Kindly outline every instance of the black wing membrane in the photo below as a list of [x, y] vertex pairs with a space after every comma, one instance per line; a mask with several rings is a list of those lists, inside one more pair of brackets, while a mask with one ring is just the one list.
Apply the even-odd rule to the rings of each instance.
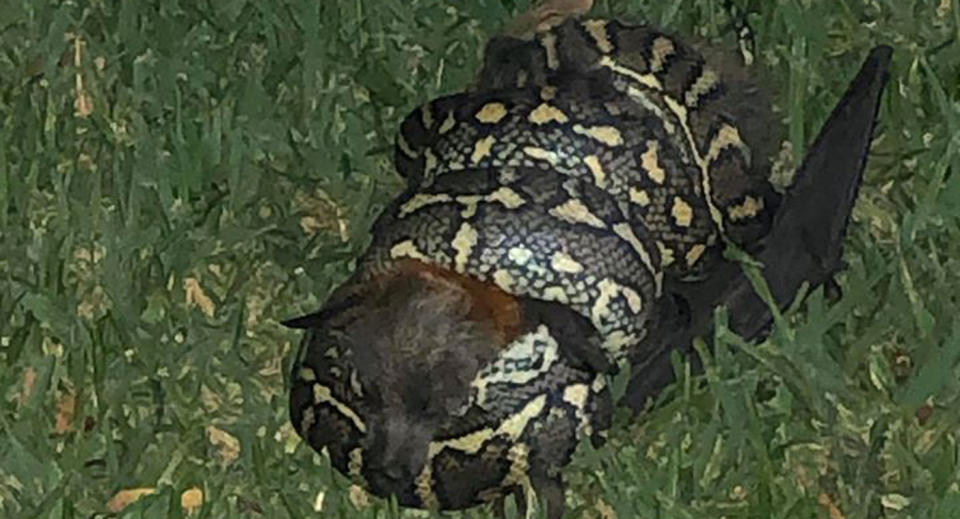
[[[889, 46], [878, 46], [872, 50], [854, 79], [824, 125], [805, 158], [793, 184], [783, 199], [763, 249], [752, 257], [763, 264], [762, 272], [777, 306], [784, 310], [790, 306], [804, 282], [811, 289], [832, 281], [832, 277], [841, 267], [842, 248], [846, 230], [862, 179], [881, 96], [887, 81], [887, 72], [892, 52]], [[698, 283], [677, 283], [668, 290], [686, 302], [687, 307], [682, 325], [675, 319], [667, 319], [651, 334], [652, 354], [633, 360], [632, 377], [623, 401], [636, 412], [643, 411], [649, 398], [654, 397], [675, 379], [670, 358], [673, 351], [691, 354], [693, 340], [698, 336], [708, 340], [712, 335], [714, 309], [722, 304], [728, 309], [730, 329], [748, 341], [764, 338], [774, 320], [771, 310], [755, 291], [738, 263], [726, 262], [712, 273], [708, 279]], [[698, 356], [690, 355], [696, 369], [700, 369]]]

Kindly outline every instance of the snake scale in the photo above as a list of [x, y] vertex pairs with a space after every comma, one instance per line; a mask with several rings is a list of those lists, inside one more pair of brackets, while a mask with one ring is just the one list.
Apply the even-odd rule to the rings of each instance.
[[708, 277], [711, 261], [727, 240], [747, 247], [765, 234], [778, 199], [767, 182], [765, 151], [744, 131], [739, 79], [708, 63], [697, 50], [655, 27], [604, 20], [572, 18], [524, 37], [500, 36], [489, 42], [476, 88], [425, 103], [405, 117], [396, 140], [395, 166], [409, 186], [382, 214], [373, 227], [373, 242], [358, 262], [356, 274], [335, 292], [323, 310], [285, 323], [307, 331], [292, 371], [291, 422], [311, 447], [327, 451], [334, 467], [376, 495], [395, 495], [401, 505], [437, 509], [462, 509], [522, 491], [528, 503], [536, 495], [546, 500], [551, 518], [563, 514], [561, 473], [582, 438], [601, 441], [612, 411], [605, 375], [628, 355], [642, 353], [649, 328], [661, 316], [663, 277], [680, 280]]

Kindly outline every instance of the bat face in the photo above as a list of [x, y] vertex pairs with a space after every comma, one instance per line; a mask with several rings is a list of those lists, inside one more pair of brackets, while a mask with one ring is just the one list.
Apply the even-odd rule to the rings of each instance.
[[[315, 315], [289, 321], [290, 325], [309, 328], [294, 368], [290, 419], [313, 448], [327, 450], [335, 467], [378, 496], [395, 496], [401, 505], [458, 510], [497, 498], [528, 479], [521, 467], [566, 465], [580, 438], [589, 434], [594, 424], [605, 430], [610, 410], [602, 406], [609, 400], [602, 374], [593, 373], [588, 365], [606, 369], [602, 359], [592, 358], [581, 346], [595, 333], [588, 320], [559, 305], [523, 300], [517, 312], [491, 312], [484, 305], [505, 300], [448, 274], [438, 279], [436, 269], [404, 267], [384, 282], [357, 277], [346, 284], [328, 307]], [[564, 359], [584, 355], [575, 365]]]

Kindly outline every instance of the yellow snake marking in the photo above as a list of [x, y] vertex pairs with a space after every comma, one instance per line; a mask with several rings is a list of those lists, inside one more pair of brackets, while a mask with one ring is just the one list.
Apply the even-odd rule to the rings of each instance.
[[600, 66], [605, 67], [617, 73], [631, 78], [641, 85], [658, 92], [663, 91], [662, 85], [658, 78], [652, 74], [642, 74], [630, 68], [618, 65], [615, 60], [609, 56], [603, 56], [598, 63]]
[[477, 112], [475, 116], [480, 123], [489, 124], [496, 124], [507, 115], [507, 107], [500, 103], [493, 102], [485, 104]]
[[652, 45], [650, 63], [650, 67], [653, 72], [656, 73], [663, 71], [667, 59], [675, 53], [675, 48], [673, 42], [666, 37], [660, 36], [655, 39]]
[[528, 80], [528, 74], [527, 70], [522, 69], [517, 71], [517, 74], [515, 82], [517, 87], [521, 88], [525, 87]]
[[706, 249], [706, 246], [702, 244], [696, 244], [691, 247], [686, 254], [687, 265], [692, 267], [702, 256]]
[[515, 283], [515, 280], [511, 274], [506, 270], [502, 269], [498, 269], [493, 274], [492, 279], [497, 286], [505, 291], [510, 292]]
[[452, 129], [456, 124], [456, 120], [454, 116], [453, 111], [447, 111], [446, 117], [444, 121], [438, 130], [439, 134], [443, 135]]
[[315, 412], [313, 407], [308, 407], [303, 410], [301, 423], [300, 424], [300, 432], [302, 437], [307, 438], [310, 430], [316, 422], [316, 417]]
[[477, 165], [482, 160], [491, 155], [491, 150], [496, 140], [494, 136], [490, 135], [476, 141], [471, 157], [472, 165]]
[[626, 241], [636, 252], [640, 256], [642, 261], [650, 274], [654, 276], [657, 295], [660, 293], [661, 283], [659, 276], [660, 270], [655, 268], [651, 257], [644, 244], [635, 234], [632, 227], [626, 223], [618, 223], [613, 226], [614, 232], [622, 239]]
[[626, 353], [626, 348], [636, 344], [643, 338], [633, 334], [629, 334], [621, 330], [615, 330], [605, 335], [601, 348], [611, 356], [612, 360], [618, 361], [624, 357]]
[[363, 398], [363, 389], [358, 377], [357, 370], [352, 370], [349, 377], [349, 382], [351, 389], [359, 398]]
[[651, 100], [649, 94], [644, 90], [631, 85], [627, 87], [627, 93], [630, 98], [640, 103], [646, 109], [653, 113], [663, 126], [666, 132], [672, 136], [676, 134], [676, 127], [664, 111], [661, 106]]
[[506, 488], [518, 486], [522, 489], [523, 495], [523, 506], [526, 510], [524, 515], [524, 519], [533, 519], [539, 504], [528, 474], [529, 470], [529, 463], [528, 459], [530, 450], [529, 446], [524, 443], [520, 443], [511, 446], [507, 453], [507, 458], [510, 462], [510, 466], [507, 474], [501, 483], [501, 488]]
[[505, 186], [499, 188], [485, 197], [489, 201], [499, 203], [508, 209], [515, 209], [523, 205], [525, 201], [515, 190]]
[[528, 119], [532, 124], [541, 125], [551, 122], [564, 123], [568, 122], [568, 117], [560, 109], [545, 102], [543, 102], [529, 113]]
[[566, 291], [563, 287], [557, 286], [550, 286], [542, 290], [542, 298], [546, 301], [552, 301], [564, 304], [569, 304], [569, 298]]
[[674, 255], [674, 251], [666, 246], [664, 242], [657, 240], [656, 245], [659, 250], [661, 258], [661, 264], [663, 267], [667, 267], [673, 264], [675, 260]]
[[403, 218], [427, 206], [439, 203], [451, 202], [451, 197], [446, 194], [424, 194], [420, 193], [412, 197], [400, 206], [400, 210], [398, 214], [398, 218]]
[[606, 377], [602, 374], [598, 374], [595, 378], [590, 387], [591, 391], [594, 393], [598, 393], [604, 389], [607, 385]]
[[643, 304], [642, 297], [638, 294], [632, 288], [624, 286], [609, 278], [604, 278], [596, 286], [600, 293], [594, 303], [591, 313], [594, 323], [597, 324], [611, 313], [610, 306], [611, 301], [619, 294], [626, 300], [631, 312], [638, 315], [643, 309]]
[[581, 273], [584, 269], [583, 265], [578, 262], [572, 257], [566, 253], [561, 251], [557, 251], [552, 255], [551, 262], [551, 267], [558, 272], [571, 273]]
[[633, 289], [624, 285], [621, 289], [621, 293], [625, 298], [632, 313], [639, 314], [643, 309], [643, 298]]
[[329, 388], [319, 383], [313, 383], [313, 389], [314, 405], [326, 404], [332, 406], [339, 413], [352, 422], [357, 430], [362, 434], [366, 434], [366, 427], [364, 423], [361, 419], [350, 407], [343, 403], [333, 396]]
[[599, 159], [596, 155], [590, 155], [582, 159], [589, 169], [594, 179], [595, 185], [601, 188], [605, 188], [607, 184], [607, 175]]
[[305, 382], [311, 383], [317, 380], [316, 374], [312, 368], [306, 367], [302, 367], [299, 371], [299, 379]]
[[478, 234], [476, 230], [468, 222], [462, 222], [460, 227], [451, 243], [456, 252], [455, 261], [455, 270], [460, 273], [465, 272], [468, 261], [473, 248], [477, 244]]
[[429, 130], [433, 127], [435, 121], [433, 117], [432, 105], [428, 103], [421, 108], [421, 120], [423, 127]]
[[676, 224], [681, 227], [689, 227], [693, 218], [693, 211], [692, 207], [679, 197], [675, 195], [672, 206], [671, 214]]
[[610, 315], [611, 311], [609, 307], [612, 300], [619, 291], [620, 285], [608, 278], [605, 278], [595, 285], [599, 292], [598, 296], [595, 300], [591, 312], [592, 320], [595, 324], [600, 323]]
[[721, 152], [728, 148], [734, 147], [740, 149], [746, 158], [748, 155], [748, 151], [742, 140], [738, 130], [734, 127], [728, 124], [723, 124], [710, 144], [707, 159], [708, 163], [711, 163], [718, 158]]
[[603, 20], [587, 20], [582, 23], [583, 26], [594, 40], [598, 49], [603, 53], [607, 54], [613, 51], [614, 47], [609, 38], [609, 35], [607, 31], [607, 22]]
[[540, 96], [543, 101], [549, 101], [555, 98], [558, 89], [554, 86], [544, 86], [540, 92]]
[[618, 129], [612, 126], [599, 126], [585, 127], [579, 124], [575, 124], [572, 129], [575, 133], [589, 137], [606, 145], [612, 147], [623, 145], [623, 139], [621, 134]]
[[601, 219], [596, 216], [578, 199], [571, 199], [566, 202], [549, 210], [549, 214], [553, 216], [569, 223], [583, 223], [596, 228], [606, 228], [606, 224]]
[[718, 85], [719, 79], [716, 73], [711, 68], [704, 68], [699, 76], [692, 86], [688, 89], [684, 95], [686, 106], [694, 110], [699, 104], [700, 98]]
[[650, 204], [650, 199], [648, 194], [646, 190], [640, 189], [632, 186], [629, 190], [630, 201], [643, 207], [645, 207]]
[[[508, 209], [515, 209], [523, 205], [525, 201], [518, 193], [509, 187], [503, 186], [488, 194], [484, 195], [460, 195], [456, 197], [456, 201], [464, 206], [460, 216], [464, 219], [469, 219], [475, 216], [476, 212], [481, 201], [492, 203], [498, 203]], [[431, 195], [439, 198], [441, 195]]]
[[559, 61], [557, 53], [556, 44], [557, 42], [556, 35], [552, 33], [546, 33], [541, 37], [540, 42], [545, 51], [546, 55], [547, 67], [551, 70], [556, 70], [559, 66]]
[[750, 196], [746, 196], [742, 204], [732, 206], [727, 210], [731, 220], [736, 221], [742, 219], [755, 217], [758, 213], [764, 209], [764, 200], [761, 198], [755, 198]]
[[427, 176], [431, 175], [437, 169], [438, 161], [432, 150], [428, 148], [424, 153], [425, 160], [424, 171], [424, 175]]
[[533, 256], [533, 252], [525, 247], [515, 246], [508, 249], [508, 258], [514, 263], [521, 266], [526, 264]]
[[415, 481], [415, 491], [424, 508], [431, 509], [439, 509], [439, 500], [432, 487], [433, 483], [431, 461], [429, 458]]
[[408, 258], [420, 260], [426, 262], [431, 262], [428, 256], [421, 252], [416, 246], [412, 240], [405, 240], [395, 244], [390, 248], [390, 257], [393, 259]]
[[348, 463], [348, 475], [354, 478], [362, 478], [363, 454], [361, 448], [355, 448], [350, 451], [348, 455], [349, 460]]
[[579, 429], [586, 434], [590, 434], [590, 418], [586, 411], [586, 407], [590, 389], [586, 384], [580, 383], [576, 383], [564, 387], [562, 399], [573, 407], [579, 422]]
[[[530, 469], [530, 465], [527, 460], [530, 453], [530, 447], [523, 443], [510, 446], [510, 450], [507, 453], [507, 459], [510, 460], [510, 471], [504, 481], [507, 485], [514, 485], [519, 484], [530, 488], [530, 482], [526, 472]], [[527, 503], [531, 502], [530, 497], [526, 496]]]
[[461, 212], [461, 217], [464, 219], [469, 219], [474, 216], [478, 207], [479, 203], [484, 197], [480, 195], [461, 195], [456, 197], [456, 201], [463, 205], [463, 208]]
[[487, 427], [459, 437], [429, 442], [427, 458], [431, 461], [443, 448], [448, 448], [468, 454], [476, 454], [485, 443], [496, 437], [506, 437], [509, 442], [516, 442], [527, 426], [530, 421], [541, 413], [546, 403], [546, 395], [541, 394], [526, 403], [522, 409], [506, 418], [494, 429]]
[[517, 171], [515, 167], [506, 166], [504, 167], [498, 168], [498, 181], [502, 184], [510, 184], [518, 180], [519, 176]]
[[528, 156], [534, 159], [547, 161], [552, 165], [556, 165], [559, 159], [556, 153], [539, 147], [528, 146], [523, 148], [523, 152]]
[[563, 400], [578, 409], [582, 410], [586, 405], [589, 391], [589, 387], [585, 384], [581, 383], [578, 383], [565, 386], [563, 393]]
[[648, 140], [646, 149], [641, 156], [641, 166], [654, 183], [661, 185], [665, 182], [666, 174], [659, 162], [658, 154], [659, 152], [659, 142], [655, 140]]
[[397, 136], [396, 142], [397, 146], [405, 156], [411, 159], [415, 159], [419, 156], [410, 146], [402, 132], [400, 132]]

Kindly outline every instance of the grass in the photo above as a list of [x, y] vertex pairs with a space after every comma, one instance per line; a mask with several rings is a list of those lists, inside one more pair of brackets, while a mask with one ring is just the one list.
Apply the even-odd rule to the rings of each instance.
[[[480, 46], [526, 1], [336, 0], [106, 2], [11, 0], [0, 3], [0, 487], [0, 516], [13, 518], [133, 517], [408, 517], [381, 500], [363, 501], [323, 458], [299, 443], [286, 421], [286, 370], [299, 336], [277, 325], [284, 318], [318, 307], [366, 245], [368, 225], [400, 184], [390, 168], [391, 141], [399, 119], [420, 102], [464, 87], [477, 69]], [[754, 346], [720, 330], [704, 376], [684, 375], [640, 421], [620, 415], [609, 445], [597, 451], [584, 447], [567, 473], [574, 516], [702, 518], [960, 518], [960, 386], [956, 372], [960, 353], [960, 153], [960, 6], [956, 0], [779, 1], [752, 2], [751, 22], [797, 159], [873, 44], [889, 43], [896, 51], [869, 170], [847, 241], [842, 300], [831, 305], [817, 292], [768, 341]], [[594, 13], [633, 13], [683, 33], [723, 38], [726, 22], [720, 2], [599, 1]], [[154, 492], [124, 509], [133, 488]], [[483, 509], [452, 517], [489, 517]]]

